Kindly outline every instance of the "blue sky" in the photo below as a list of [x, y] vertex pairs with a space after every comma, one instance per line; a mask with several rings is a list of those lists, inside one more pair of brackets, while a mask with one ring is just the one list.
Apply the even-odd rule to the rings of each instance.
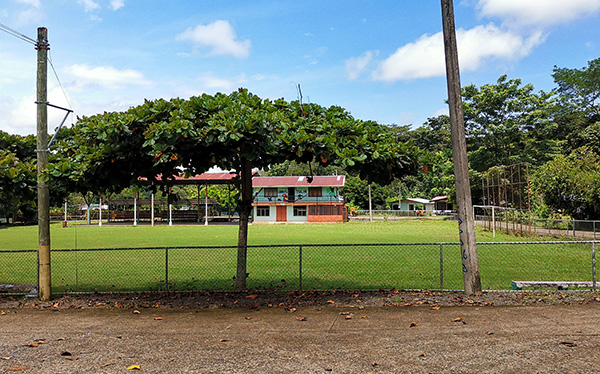
[[[49, 69], [49, 101], [56, 105], [73, 108], [77, 116], [120, 110], [143, 103], [144, 99], [183, 97], [220, 92], [229, 93], [242, 86], [263, 98], [294, 100], [298, 99], [297, 84], [301, 85], [304, 101], [326, 106], [337, 105], [348, 109], [355, 118], [419, 127], [428, 118], [447, 112], [440, 2], [399, 0], [293, 1], [176, 0], [170, 1], [140, 0], [1, 0], [0, 22], [34, 39], [40, 26], [48, 27], [51, 59], [68, 98], [68, 103], [53, 72]], [[462, 85], [494, 83], [501, 74], [534, 84], [537, 90], [550, 90], [555, 86], [551, 76], [553, 66], [580, 68], [600, 55], [600, 0], [462, 0], [454, 3]], [[36, 53], [33, 46], [6, 33], [0, 31], [0, 130], [20, 134], [35, 133], [35, 89]], [[59, 124], [64, 114], [55, 109], [50, 109], [49, 132]]]

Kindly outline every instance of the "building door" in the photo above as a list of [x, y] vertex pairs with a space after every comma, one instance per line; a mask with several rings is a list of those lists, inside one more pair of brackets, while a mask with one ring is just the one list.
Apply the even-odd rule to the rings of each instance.
[[286, 222], [287, 220], [287, 207], [285, 206], [277, 206], [276, 209], [276, 221], [279, 222]]
[[295, 188], [293, 187], [288, 187], [288, 201], [292, 203], [295, 202]]

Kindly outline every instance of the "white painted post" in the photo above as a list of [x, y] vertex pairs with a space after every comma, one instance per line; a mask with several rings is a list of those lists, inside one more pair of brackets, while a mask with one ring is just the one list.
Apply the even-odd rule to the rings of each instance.
[[154, 226], [155, 222], [154, 221], [154, 193], [152, 193], [151, 196], [151, 226]]
[[172, 204], [169, 204], [169, 226], [172, 226]]
[[65, 198], [65, 202], [64, 217], [65, 226], [66, 226], [68, 218], [67, 216], [68, 202], [67, 198]]
[[137, 226], [137, 191], [134, 195], [134, 214], [133, 221], [134, 219], [133, 225], [136, 226]]
[[493, 234], [493, 238], [497, 237], [496, 236], [495, 227], [495, 208], [496, 207], [492, 206], [492, 224], [493, 230], [492, 228]]
[[373, 220], [372, 201], [371, 190], [371, 185], [369, 181], [368, 190], [369, 210], [369, 220], [372, 224]]
[[208, 224], [208, 186], [206, 183], [205, 188], [205, 226], [209, 225]]
[[103, 226], [102, 225], [102, 195], [100, 195], [99, 204], [99, 227]]

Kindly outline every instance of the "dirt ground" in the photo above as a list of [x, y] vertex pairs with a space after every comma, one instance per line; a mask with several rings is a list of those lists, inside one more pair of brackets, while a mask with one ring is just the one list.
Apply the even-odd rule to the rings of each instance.
[[43, 303], [31, 298], [0, 296], [0, 373], [121, 373], [138, 371], [152, 373], [536, 373], [592, 373], [600, 371], [598, 356], [600, 345], [600, 298], [598, 293], [566, 291], [494, 292], [475, 297], [466, 297], [460, 293], [406, 292], [393, 290], [372, 292], [332, 291], [328, 292], [254, 293], [117, 294], [66, 296]]

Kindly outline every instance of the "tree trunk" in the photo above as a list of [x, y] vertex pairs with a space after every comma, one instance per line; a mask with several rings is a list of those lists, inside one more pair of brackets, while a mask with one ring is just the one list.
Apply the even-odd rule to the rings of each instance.
[[242, 167], [241, 174], [241, 201], [239, 207], [239, 223], [238, 244], [237, 267], [235, 287], [235, 291], [242, 291], [246, 290], [247, 267], [247, 251], [248, 229], [249, 219], [252, 208], [252, 172], [250, 163], [247, 159], [242, 158], [241, 163]]

